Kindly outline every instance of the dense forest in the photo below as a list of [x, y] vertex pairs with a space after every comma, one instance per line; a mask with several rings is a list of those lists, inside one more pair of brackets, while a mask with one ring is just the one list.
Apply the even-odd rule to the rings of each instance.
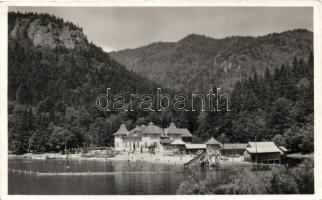
[[[164, 112], [146, 112], [138, 110], [131, 112], [101, 112], [96, 108], [95, 101], [98, 95], [106, 92], [107, 87], [112, 88], [113, 94], [122, 94], [143, 93], [154, 94], [159, 86], [166, 93], [172, 95], [182, 92], [155, 82], [127, 69], [112, 58], [100, 48], [88, 41], [81, 28], [54, 16], [43, 14], [25, 13], [9, 13], [8, 74], [8, 104], [9, 150], [16, 153], [23, 153], [29, 150], [37, 152], [53, 151], [90, 146], [113, 146], [113, 134], [123, 122], [129, 130], [139, 124], [146, 124], [151, 121], [163, 128], [167, 127], [170, 122], [175, 122], [178, 127], [186, 127], [193, 133], [195, 142], [201, 142], [213, 135], [223, 142], [240, 142], [272, 140], [280, 145], [284, 145], [292, 151], [307, 153], [313, 151], [313, 52], [304, 58], [295, 56], [292, 63], [287, 62], [274, 68], [264, 67], [264, 73], [259, 73], [255, 67], [241, 77], [229, 90], [231, 102], [231, 112], [202, 112], [198, 111], [180, 112], [171, 110]], [[215, 89], [218, 82], [210, 78], [207, 87]]]

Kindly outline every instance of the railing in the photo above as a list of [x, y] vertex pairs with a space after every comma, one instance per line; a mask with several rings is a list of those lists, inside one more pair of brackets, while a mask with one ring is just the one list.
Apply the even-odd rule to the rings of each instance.
[[186, 167], [190, 165], [196, 161], [197, 161], [207, 153], [204, 152], [200, 154], [195, 157], [186, 163], [185, 162], [184, 167]]

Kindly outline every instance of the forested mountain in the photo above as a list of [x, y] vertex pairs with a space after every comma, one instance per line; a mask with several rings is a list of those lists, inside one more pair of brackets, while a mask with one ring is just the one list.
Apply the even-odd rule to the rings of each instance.
[[[61, 149], [61, 142], [70, 137], [70, 144], [76, 146], [93, 144], [97, 145], [110, 144], [113, 140], [112, 133], [117, 130], [120, 124], [126, 122], [129, 127], [141, 116], [134, 114], [98, 112], [95, 106], [95, 101], [98, 95], [106, 93], [107, 87], [111, 88], [110, 93], [116, 94], [147, 93], [154, 93], [158, 85], [130, 71], [115, 61], [98, 47], [88, 41], [81, 28], [54, 16], [43, 14], [39, 15], [31, 13], [9, 13], [8, 32], [9, 39], [8, 44], [8, 74], [9, 144], [10, 148], [18, 152], [26, 151], [28, 144], [33, 148], [52, 149]], [[142, 113], [143, 117], [149, 113]]]
[[313, 34], [306, 30], [298, 29], [279, 33], [273, 33], [268, 35], [257, 37], [243, 37], [239, 36], [229, 37], [222, 39], [215, 39], [201, 35], [192, 34], [187, 36], [178, 42], [160, 42], [141, 47], [134, 49], [128, 49], [110, 53], [110, 55], [129, 69], [134, 71], [151, 80], [161, 83], [178, 90], [182, 90], [193, 91], [199, 89], [207, 90], [215, 84], [216, 85], [228, 89], [232, 88], [233, 84], [238, 80], [249, 75], [253, 68], [259, 74], [263, 74], [266, 67], [268, 67], [272, 70], [281, 65], [292, 61], [294, 57], [307, 59], [312, 48]]
[[[157, 43], [134, 50], [127, 50], [112, 54], [114, 58], [121, 59], [115, 55], [131, 52], [129, 57], [119, 61], [129, 65], [125, 67], [120, 64], [100, 48], [88, 41], [81, 28], [54, 16], [30, 13], [9, 13], [8, 32], [8, 88], [9, 150], [18, 153], [23, 153], [29, 149], [35, 151], [60, 151], [66, 148], [90, 146], [113, 146], [113, 134], [123, 122], [129, 130], [139, 124], [146, 124], [151, 121], [163, 128], [167, 127], [170, 122], [175, 122], [178, 127], [188, 128], [195, 136], [195, 140], [201, 142], [213, 135], [221, 141], [242, 142], [253, 140], [273, 140], [295, 152], [313, 152], [313, 72], [312, 33], [304, 30], [296, 30], [257, 38], [245, 37], [232, 37], [221, 40], [217, 40], [201, 36], [191, 35], [176, 43]], [[108, 86], [113, 94], [127, 94], [136, 93], [155, 94], [156, 88], [160, 87], [171, 95], [201, 88], [207, 90], [222, 86], [226, 79], [230, 81], [231, 112], [202, 112], [198, 111], [181, 112], [170, 110], [166, 112], [145, 112], [137, 110], [133, 112], [101, 112], [96, 108], [95, 101], [98, 95], [106, 92]], [[135, 61], [131, 66], [130, 60]], [[172, 89], [165, 87], [170, 85]]]

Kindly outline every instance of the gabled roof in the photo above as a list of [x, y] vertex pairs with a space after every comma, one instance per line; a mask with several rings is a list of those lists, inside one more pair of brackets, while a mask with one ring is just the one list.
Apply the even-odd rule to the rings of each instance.
[[214, 138], [213, 137], [206, 142], [204, 143], [207, 145], [217, 145], [222, 146], [222, 143], [219, 142]]
[[182, 137], [193, 137], [193, 136], [188, 129], [184, 128], [181, 128], [179, 129], [182, 134]]
[[206, 149], [206, 144], [185, 144], [186, 149]]
[[182, 133], [182, 131], [176, 127], [174, 123], [170, 123], [170, 126], [166, 129], [167, 135], [172, 135], [170, 134], [175, 135], [181, 135]]
[[145, 134], [149, 134], [147, 135], [151, 134], [158, 135], [162, 135], [164, 133], [162, 129], [159, 127], [154, 125], [154, 123], [150, 122], [148, 126], [146, 126], [146, 127], [143, 131], [142, 133]]
[[246, 143], [226, 143], [224, 144], [223, 145], [223, 149], [227, 149], [225, 150], [230, 149], [246, 149], [248, 144]]
[[118, 131], [113, 134], [116, 136], [123, 136], [128, 134], [129, 132], [125, 125], [123, 123], [118, 130]]
[[249, 142], [247, 147], [246, 150], [251, 153], [275, 153], [277, 152], [282, 153], [282, 151], [276, 146], [274, 142]]
[[165, 133], [168, 135], [181, 135], [183, 137], [193, 137], [193, 136], [188, 129], [184, 128], [177, 128], [175, 124], [174, 123], [170, 123], [170, 126], [169, 127], [165, 129]]

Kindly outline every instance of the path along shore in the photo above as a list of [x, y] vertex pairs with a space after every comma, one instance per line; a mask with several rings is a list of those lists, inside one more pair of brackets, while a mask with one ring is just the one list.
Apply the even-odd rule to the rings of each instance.
[[[182, 165], [192, 159], [197, 155], [170, 155], [158, 153], [154, 154], [146, 153], [137, 153], [131, 154], [123, 152], [123, 153], [118, 154], [113, 157], [106, 158], [98, 156], [92, 157], [84, 157], [80, 154], [73, 154], [65, 155], [57, 153], [30, 154], [24, 154], [20, 155], [10, 154], [8, 156], [9, 159], [29, 159], [36, 160], [57, 159], [83, 160], [94, 160], [106, 162], [107, 161], [118, 161], [139, 162], [143, 162], [158, 163], [167, 164]], [[247, 162], [243, 162], [243, 160], [240, 156], [236, 158], [226, 158], [223, 162], [223, 160], [219, 163], [226, 164], [247, 164]]]

